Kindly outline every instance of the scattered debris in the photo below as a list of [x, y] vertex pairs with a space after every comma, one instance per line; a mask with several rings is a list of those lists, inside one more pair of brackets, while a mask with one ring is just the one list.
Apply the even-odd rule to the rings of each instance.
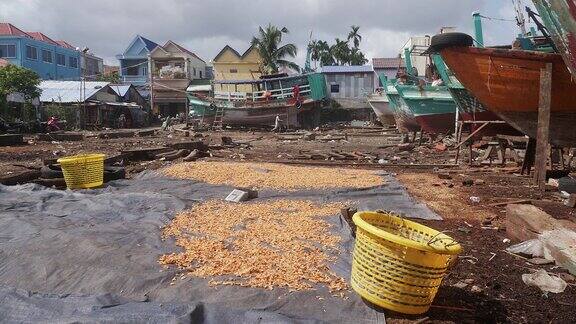
[[435, 143], [434, 149], [439, 152], [443, 152], [447, 150], [447, 146], [443, 143], [437, 143], [436, 145]]
[[576, 208], [576, 194], [570, 194], [569, 198], [565, 201], [565, 205], [571, 208]]
[[480, 197], [474, 196], [472, 196], [469, 198], [471, 203], [473, 204], [477, 204], [480, 203], [481, 200]]
[[555, 293], [563, 293], [567, 286], [567, 283], [562, 279], [556, 276], [550, 276], [544, 269], [540, 269], [532, 274], [523, 274], [522, 277], [523, 282], [529, 286], [534, 286], [539, 288], [543, 291], [546, 296], [548, 292]]
[[474, 184], [474, 180], [472, 179], [466, 179], [462, 180], [462, 185], [465, 186], [472, 186]]
[[471, 292], [474, 293], [480, 293], [484, 290], [478, 286], [475, 285], [471, 287]]

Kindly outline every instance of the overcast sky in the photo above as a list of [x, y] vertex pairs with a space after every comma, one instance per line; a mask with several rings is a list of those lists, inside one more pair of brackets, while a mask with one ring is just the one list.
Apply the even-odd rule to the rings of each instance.
[[[102, 0], [95, 1], [49, 0], [0, 0], [0, 21], [12, 23], [25, 31], [41, 31], [56, 40], [63, 39], [78, 47], [88, 46], [91, 51], [105, 59], [106, 64], [118, 65], [115, 55], [123, 52], [135, 35], [139, 34], [161, 44], [170, 39], [191, 50], [208, 62], [227, 44], [242, 52], [247, 48], [258, 27], [270, 23], [288, 28], [291, 32], [284, 40], [297, 44], [299, 51], [295, 62], [303, 64], [310, 31], [315, 39], [321, 39], [333, 42], [335, 37], [345, 38], [351, 25], [359, 25], [363, 37], [361, 48], [369, 58], [396, 56], [409, 36], [433, 35], [443, 26], [455, 26], [461, 31], [472, 33], [472, 11], [478, 11], [487, 16], [498, 18], [513, 19], [515, 15], [511, 0], [298, 0], [290, 1], [268, 0]], [[518, 32], [515, 22], [484, 20], [485, 42], [489, 44], [509, 44]]]

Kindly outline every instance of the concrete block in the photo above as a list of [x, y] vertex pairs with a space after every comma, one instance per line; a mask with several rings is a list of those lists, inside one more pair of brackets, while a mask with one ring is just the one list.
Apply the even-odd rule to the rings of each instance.
[[249, 200], [249, 194], [248, 192], [236, 189], [234, 189], [225, 199], [225, 201], [233, 202], [237, 203]]

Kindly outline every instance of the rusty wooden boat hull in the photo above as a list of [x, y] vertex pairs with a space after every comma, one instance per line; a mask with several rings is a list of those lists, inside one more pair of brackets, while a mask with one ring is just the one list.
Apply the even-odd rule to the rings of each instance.
[[552, 63], [553, 68], [552, 77], [551, 117], [550, 126], [550, 142], [558, 146], [566, 147], [576, 145], [576, 129], [572, 126], [576, 124], [576, 86], [561, 56], [557, 54], [523, 51], [456, 46], [442, 49], [441, 54], [445, 62], [461, 83], [490, 111], [494, 113], [519, 131], [531, 137], [536, 139], [539, 101], [540, 73], [541, 69], [545, 67], [546, 63]]

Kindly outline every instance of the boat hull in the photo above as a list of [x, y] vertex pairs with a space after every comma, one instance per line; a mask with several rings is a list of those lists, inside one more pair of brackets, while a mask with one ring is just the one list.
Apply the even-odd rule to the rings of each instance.
[[410, 133], [417, 132], [421, 130], [420, 126], [412, 113], [398, 93], [389, 93], [388, 97], [390, 101], [390, 106], [394, 115], [395, 123], [398, 129], [402, 133]]
[[445, 114], [435, 114], [421, 115], [414, 117], [424, 132], [432, 134], [436, 134], [452, 132], [455, 127], [455, 113], [449, 113]]
[[303, 119], [304, 114], [320, 107], [320, 103], [315, 101], [310, 101], [302, 104], [302, 108], [297, 108], [293, 105], [264, 106], [256, 107], [240, 107], [226, 108], [223, 118], [223, 124], [234, 126], [274, 126], [275, 122], [276, 116], [280, 116], [284, 125], [299, 127], [306, 123]]
[[433, 134], [439, 134], [453, 132], [455, 128], [455, 115], [457, 107], [447, 87], [435, 87], [429, 86], [421, 87], [413, 85], [396, 85], [397, 90], [411, 111], [423, 131]]
[[576, 109], [576, 84], [572, 81], [571, 76], [561, 56], [557, 54], [497, 49], [487, 49], [467, 47], [449, 47], [441, 50], [441, 54], [445, 62], [460, 81], [488, 110], [494, 113], [519, 131], [531, 137], [536, 137], [538, 107], [539, 103], [540, 71], [544, 68], [546, 63], [553, 63], [552, 81], [550, 141], [557, 146], [573, 146], [576, 142], [576, 132], [573, 127], [563, 128], [566, 123], [562, 118], [568, 118], [568, 125], [574, 125]]
[[395, 123], [394, 114], [391, 108], [388, 100], [385, 95], [373, 95], [368, 97], [368, 102], [377, 117], [383, 125], [394, 125]]
[[197, 119], [202, 119], [204, 123], [212, 123], [215, 118], [216, 111], [221, 109], [225, 112], [222, 118], [222, 125], [239, 126], [254, 126], [258, 127], [275, 125], [276, 116], [280, 117], [282, 121], [282, 125], [293, 127], [311, 126], [316, 126], [320, 107], [321, 109], [321, 101], [310, 99], [305, 99], [299, 108], [294, 104], [293, 100], [289, 100], [281, 102], [267, 103], [258, 103], [251, 105], [242, 105], [238, 102], [224, 101], [210, 101], [189, 97], [190, 103], [190, 108]]

